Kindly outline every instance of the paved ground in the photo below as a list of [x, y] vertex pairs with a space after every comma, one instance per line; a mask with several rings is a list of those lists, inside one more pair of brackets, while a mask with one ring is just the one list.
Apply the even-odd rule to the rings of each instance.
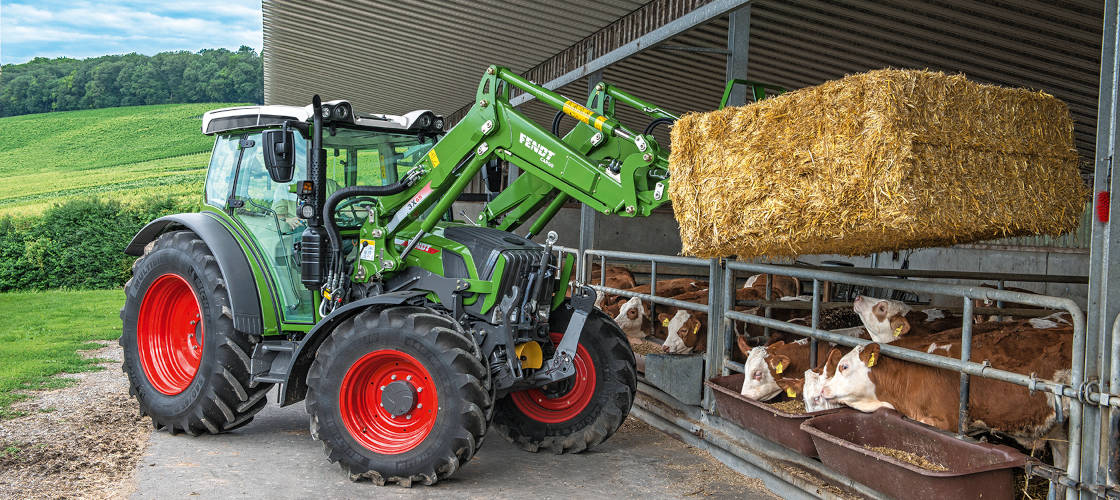
[[135, 499], [198, 496], [204, 498], [352, 498], [363, 497], [394, 498], [516, 498], [530, 494], [536, 498], [610, 498], [690, 498], [705, 497], [774, 498], [760, 481], [738, 474], [701, 451], [684, 444], [632, 418], [606, 443], [592, 452], [576, 455], [532, 454], [518, 450], [497, 435], [491, 435], [475, 459], [452, 478], [432, 487], [419, 486], [410, 489], [350, 482], [336, 465], [328, 463], [319, 442], [310, 439], [303, 403], [281, 409], [270, 405], [249, 426], [230, 434], [194, 438], [152, 432], [148, 449], [137, 465]]

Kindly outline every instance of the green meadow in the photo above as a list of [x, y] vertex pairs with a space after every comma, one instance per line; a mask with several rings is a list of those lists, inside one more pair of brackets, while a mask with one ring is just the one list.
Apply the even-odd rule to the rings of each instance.
[[182, 200], [194, 200], [199, 197], [213, 139], [200, 132], [201, 115], [206, 111], [231, 105], [219, 103], [201, 103], [124, 107], [25, 115], [0, 118], [0, 200], [0, 216], [9, 215], [19, 218], [41, 214], [50, 205], [81, 198], [95, 198], [133, 204], [153, 196], [167, 196]]

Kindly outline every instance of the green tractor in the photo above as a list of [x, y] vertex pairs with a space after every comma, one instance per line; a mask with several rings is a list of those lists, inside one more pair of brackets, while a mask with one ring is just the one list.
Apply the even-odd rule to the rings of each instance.
[[[132, 394], [158, 429], [193, 435], [230, 431], [246, 424], [267, 404], [266, 393], [276, 386], [280, 406], [305, 401], [312, 436], [325, 444], [327, 455], [355, 480], [432, 484], [451, 475], [474, 456], [490, 428], [528, 451], [580, 452], [602, 443], [618, 429], [632, 406], [636, 389], [635, 359], [628, 342], [614, 321], [593, 306], [594, 291], [572, 281], [574, 258], [553, 250], [554, 232], [541, 245], [532, 241], [567, 200], [576, 200], [604, 213], [640, 218], [668, 200], [668, 155], [651, 134], [652, 128], [677, 117], [608, 84], [598, 84], [584, 107], [498, 66], [487, 68], [471, 110], [446, 133], [443, 118], [425, 110], [398, 116], [362, 113], [345, 101], [321, 102], [317, 95], [310, 106], [250, 106], [210, 111], [202, 119], [202, 133], [216, 136], [200, 212], [162, 217], [144, 227], [125, 250], [136, 259], [122, 311], [124, 363]], [[479, 173], [493, 182], [503, 160], [524, 171], [504, 190], [494, 191], [476, 221], [453, 220], [450, 206]], [[534, 97], [580, 122], [562, 138], [529, 121], [508, 102], [514, 89]], [[630, 106], [653, 119], [643, 133], [634, 132], [614, 118], [617, 103]]]

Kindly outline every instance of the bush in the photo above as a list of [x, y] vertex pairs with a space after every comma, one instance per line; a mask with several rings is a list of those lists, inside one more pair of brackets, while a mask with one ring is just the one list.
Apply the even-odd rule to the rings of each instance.
[[120, 287], [128, 279], [133, 258], [124, 254], [124, 249], [136, 233], [149, 221], [166, 214], [193, 210], [170, 198], [148, 199], [136, 205], [123, 205], [118, 202], [93, 199], [75, 200], [53, 206], [36, 219], [16, 219], [9, 217], [0, 220], [0, 291], [58, 288], [87, 289]]

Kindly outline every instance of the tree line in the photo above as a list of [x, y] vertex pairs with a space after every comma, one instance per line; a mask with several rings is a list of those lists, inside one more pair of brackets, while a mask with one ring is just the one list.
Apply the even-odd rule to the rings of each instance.
[[59, 58], [51, 59], [39, 57], [25, 63], [3, 65], [0, 69], [0, 116], [121, 106], [197, 102], [244, 102], [261, 103], [263, 99], [263, 78], [262, 59], [253, 48], [242, 46], [236, 52], [225, 49], [205, 49], [195, 53], [186, 51], [162, 52], [150, 57], [142, 54], [109, 55], [85, 59]]

